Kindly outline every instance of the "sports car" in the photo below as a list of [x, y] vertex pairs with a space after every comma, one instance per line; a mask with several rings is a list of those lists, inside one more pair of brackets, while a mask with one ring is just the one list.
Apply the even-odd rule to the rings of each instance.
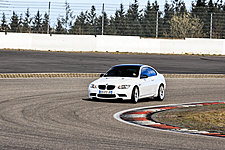
[[131, 100], [135, 103], [137, 103], [139, 99], [144, 98], [153, 97], [158, 100], [162, 101], [164, 99], [165, 95], [166, 84], [164, 76], [156, 71], [153, 67], [147, 65], [137, 64], [120, 64], [122, 65], [117, 65], [108, 70], [105, 74], [101, 74], [99, 79], [96, 80], [91, 83], [88, 88], [88, 95], [89, 99], [114, 99]]

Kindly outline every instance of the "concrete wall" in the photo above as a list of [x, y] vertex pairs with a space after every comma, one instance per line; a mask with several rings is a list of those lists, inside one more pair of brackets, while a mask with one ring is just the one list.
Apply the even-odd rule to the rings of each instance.
[[98, 35], [97, 37], [89, 35], [54, 35], [39, 34], [17, 33], [8, 33], [6, 36], [4, 33], [0, 33], [0, 49], [18, 49], [41, 50], [66, 51], [89, 51], [118, 52], [130, 52], [153, 53], [176, 54], [183, 54], [187, 53], [192, 54], [218, 54], [225, 55], [225, 39], [184, 39], [160, 39], [142, 38], [135, 36], [116, 36]]

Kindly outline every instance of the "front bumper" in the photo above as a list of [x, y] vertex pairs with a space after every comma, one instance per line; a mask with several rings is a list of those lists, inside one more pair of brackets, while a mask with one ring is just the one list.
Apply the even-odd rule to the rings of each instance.
[[[99, 88], [91, 88], [89, 87], [88, 91], [88, 95], [89, 99], [97, 98], [98, 99], [118, 99], [129, 100], [131, 99], [132, 91], [132, 87], [130, 87], [127, 89], [119, 89], [117, 88], [113, 90], [100, 90]], [[101, 92], [103, 91], [103, 93]], [[106, 94], [107, 93], [109, 94]]]

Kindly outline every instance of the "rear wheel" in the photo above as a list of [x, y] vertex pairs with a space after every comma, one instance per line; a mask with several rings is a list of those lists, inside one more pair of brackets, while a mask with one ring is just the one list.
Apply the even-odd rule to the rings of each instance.
[[163, 85], [160, 85], [158, 91], [158, 97], [157, 95], [156, 100], [163, 101], [165, 96], [165, 90]]
[[139, 91], [137, 87], [134, 87], [133, 91], [132, 92], [132, 98], [131, 99], [133, 103], [137, 103], [139, 99]]

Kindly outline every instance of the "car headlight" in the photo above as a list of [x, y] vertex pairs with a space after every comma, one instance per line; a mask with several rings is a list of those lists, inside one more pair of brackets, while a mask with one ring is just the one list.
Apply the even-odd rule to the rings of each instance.
[[94, 84], [90, 84], [90, 88], [96, 88], [98, 87]]
[[127, 89], [131, 86], [129, 85], [121, 85], [117, 87], [119, 88], [117, 89]]

